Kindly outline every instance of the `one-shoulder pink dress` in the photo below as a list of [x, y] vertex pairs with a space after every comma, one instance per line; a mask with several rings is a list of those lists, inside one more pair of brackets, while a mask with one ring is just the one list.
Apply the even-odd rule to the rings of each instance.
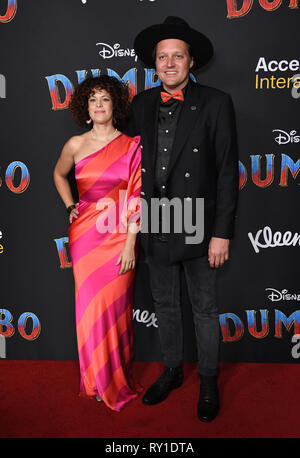
[[122, 133], [103, 148], [78, 161], [75, 166], [75, 176], [79, 195], [78, 218], [73, 220], [69, 227], [69, 249], [73, 268], [75, 288], [76, 325], [80, 371], [80, 394], [89, 397], [99, 396], [109, 408], [119, 411], [129, 402], [137, 397], [137, 391], [133, 385], [130, 366], [133, 358], [133, 331], [132, 314], [134, 283], [134, 269], [119, 275], [121, 264], [116, 264], [127, 237], [128, 223], [135, 222], [140, 225], [141, 158], [140, 137], [131, 138]]

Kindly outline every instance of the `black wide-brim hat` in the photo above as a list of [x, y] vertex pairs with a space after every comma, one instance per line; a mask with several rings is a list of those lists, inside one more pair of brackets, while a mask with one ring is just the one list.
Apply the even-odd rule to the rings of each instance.
[[155, 62], [153, 54], [154, 49], [157, 43], [166, 39], [178, 39], [182, 40], [190, 45], [190, 53], [194, 60], [194, 64], [193, 69], [198, 69], [208, 63], [213, 55], [213, 46], [209, 38], [200, 32], [191, 28], [182, 18], [171, 16], [166, 18], [162, 24], [153, 25], [145, 29], [138, 34], [134, 41], [134, 46], [135, 52], [139, 59], [147, 66], [151, 68], [155, 68]]

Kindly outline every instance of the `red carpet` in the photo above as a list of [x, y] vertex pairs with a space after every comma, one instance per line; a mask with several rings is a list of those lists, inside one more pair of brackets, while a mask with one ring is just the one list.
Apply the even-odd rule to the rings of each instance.
[[[15, 361], [1, 360], [0, 389], [0, 438], [80, 438], [84, 437], [109, 438], [262, 438], [270, 437], [291, 438], [300, 438], [299, 414], [300, 398], [300, 365], [278, 364], [222, 363], [219, 381], [221, 403], [221, 411], [216, 420], [209, 424], [201, 423], [196, 417], [196, 407], [199, 391], [199, 384], [195, 364], [185, 364], [185, 383], [177, 390], [173, 391], [165, 402], [151, 407], [142, 405], [141, 398], [128, 405], [121, 413], [113, 412], [104, 405], [94, 400], [87, 400], [78, 396], [78, 363], [71, 361]], [[137, 379], [144, 387], [148, 387], [160, 374], [162, 367], [161, 363], [134, 363], [134, 371]]]

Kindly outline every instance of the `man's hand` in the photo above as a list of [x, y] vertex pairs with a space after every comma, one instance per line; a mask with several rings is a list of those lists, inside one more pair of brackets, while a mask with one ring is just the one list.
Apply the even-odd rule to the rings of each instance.
[[224, 263], [224, 262], [228, 260], [229, 256], [229, 239], [218, 238], [216, 237], [212, 237], [209, 244], [208, 257], [209, 263], [212, 268], [216, 268], [221, 267]]

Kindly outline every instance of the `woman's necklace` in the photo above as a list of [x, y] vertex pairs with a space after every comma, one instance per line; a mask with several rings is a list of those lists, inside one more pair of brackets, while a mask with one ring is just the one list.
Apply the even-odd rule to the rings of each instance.
[[98, 138], [93, 131], [93, 129], [91, 129], [91, 135], [93, 138], [93, 139], [101, 141], [108, 141], [117, 131], [117, 127], [112, 134], [105, 139], [101, 138]]

